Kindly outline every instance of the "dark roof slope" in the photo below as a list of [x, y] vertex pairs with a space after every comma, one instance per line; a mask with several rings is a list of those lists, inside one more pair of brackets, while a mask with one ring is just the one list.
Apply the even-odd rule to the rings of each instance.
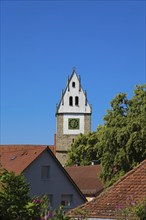
[[101, 166], [99, 165], [92, 165], [88, 166], [79, 166], [67, 167], [65, 168], [66, 170], [69, 174], [76, 184], [80, 189], [84, 195], [91, 196], [97, 196], [103, 189], [103, 185], [99, 178], [99, 175], [101, 171]]
[[[125, 175], [118, 181], [112, 186], [102, 193], [100, 195], [90, 202], [88, 202], [80, 207], [80, 210], [88, 212], [87, 213], [88, 217], [97, 218], [114, 218], [114, 217], [118, 218], [118, 211], [119, 207], [124, 208], [127, 206], [130, 201], [134, 202], [145, 199], [146, 197], [146, 160], [142, 162], [132, 170]], [[74, 216], [76, 208], [69, 213], [70, 216]]]

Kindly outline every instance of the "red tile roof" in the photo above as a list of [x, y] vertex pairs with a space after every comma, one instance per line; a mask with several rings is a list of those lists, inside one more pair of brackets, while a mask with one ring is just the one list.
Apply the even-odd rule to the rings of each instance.
[[[0, 145], [0, 165], [7, 170], [15, 172], [16, 174], [20, 174], [22, 172], [38, 157], [47, 147], [46, 145], [7, 145]], [[50, 147], [51, 151], [54, 152], [53, 150], [54, 149]]]
[[[87, 212], [87, 216], [91, 218], [102, 218], [106, 219], [115, 218], [115, 214], [117, 219], [119, 217], [122, 217], [118, 214], [118, 210], [119, 206], [124, 209], [128, 204], [130, 199], [134, 202], [141, 200], [143, 200], [146, 196], [146, 160], [142, 162], [132, 170], [125, 175], [118, 181], [112, 186], [103, 192], [93, 200], [90, 202], [85, 203], [84, 205], [80, 206], [80, 210], [85, 211]], [[73, 209], [68, 215], [73, 216], [75, 216], [76, 210], [77, 209]]]
[[101, 166], [99, 165], [91, 165], [89, 166], [81, 166], [67, 167], [65, 168], [68, 173], [74, 181], [76, 184], [80, 189], [84, 195], [89, 196], [97, 196], [103, 189], [103, 184], [100, 179], [99, 176], [99, 175], [101, 171]]

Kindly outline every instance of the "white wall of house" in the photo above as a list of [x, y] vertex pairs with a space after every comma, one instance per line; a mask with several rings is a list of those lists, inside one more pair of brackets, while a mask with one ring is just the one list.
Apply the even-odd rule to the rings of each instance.
[[[52, 204], [51, 204], [53, 208], [57, 208], [61, 203], [62, 198], [67, 197], [68, 195], [73, 198], [72, 199], [71, 206], [65, 208], [68, 209], [73, 208], [84, 203], [83, 199], [76, 189], [66, 176], [58, 164], [53, 158], [48, 151], [49, 150], [45, 150], [36, 160], [34, 160], [32, 164], [30, 164], [24, 172], [24, 175], [29, 183], [30, 183], [31, 191], [31, 196], [39, 196], [45, 194], [52, 195]], [[41, 174], [42, 170], [42, 166], [49, 166], [49, 177], [44, 179], [43, 180]]]

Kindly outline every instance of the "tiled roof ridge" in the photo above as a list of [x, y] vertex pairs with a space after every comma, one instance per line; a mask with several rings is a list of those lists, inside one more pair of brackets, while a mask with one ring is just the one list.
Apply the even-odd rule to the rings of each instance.
[[121, 182], [125, 179], [132, 174], [138, 169], [146, 163], [146, 159], [145, 159], [142, 161], [134, 167], [129, 171], [128, 172], [123, 175], [125, 176], [123, 176], [115, 183], [111, 186], [111, 187], [115, 186]]
[[[82, 210], [89, 210], [91, 216], [100, 218], [105, 219], [105, 216], [109, 218], [112, 217], [112, 219], [113, 219], [117, 213], [116, 220], [120, 218], [117, 218], [118, 214], [120, 216], [117, 212], [115, 208], [116, 202], [119, 201], [115, 199], [117, 195], [117, 193], [123, 194], [123, 192], [124, 192], [126, 196], [127, 191], [123, 191], [124, 188], [120, 188], [123, 187], [127, 187], [131, 188], [131, 185], [127, 185], [127, 181], [129, 181], [129, 177], [132, 182], [132, 178], [139, 173], [141, 173], [142, 172], [144, 176], [144, 174], [146, 166], [146, 159], [145, 159], [137, 165], [131, 170], [128, 172], [115, 183], [111, 186], [107, 188], [100, 194], [91, 201], [88, 202], [84, 204], [79, 207]], [[74, 216], [74, 212], [78, 209], [76, 208], [67, 213], [68, 216]], [[137, 195], [137, 199], [143, 198], [140, 196], [144, 196], [143, 191], [145, 189], [142, 189], [140, 194]], [[144, 180], [140, 182], [143, 184], [145, 179], [142, 179]], [[120, 202], [121, 196], [118, 197], [120, 198], [118, 198]], [[108, 203], [109, 197], [111, 201], [109, 201]], [[137, 187], [136, 190], [138, 190], [139, 191]], [[112, 194], [114, 195], [112, 198]], [[100, 201], [104, 201], [102, 202], [100, 203]], [[130, 181], [129, 184], [131, 183]], [[121, 189], [123, 190], [118, 190]], [[122, 197], [125, 198], [127, 197]], [[98, 205], [99, 202], [100, 204]], [[110, 196], [111, 194], [111, 198]]]
[[[11, 153], [15, 152], [13, 153], [18, 152], [20, 152], [26, 149], [21, 149], [20, 150], [16, 150], [6, 151], [1, 152], [1, 154], [4, 154], [12, 152]], [[27, 149], [25, 150], [28, 151], [34, 151], [36, 149]]]
[[121, 182], [131, 175], [132, 174], [138, 169], [146, 163], [146, 159], [145, 159], [141, 162], [131, 170], [129, 171], [125, 174], [123, 175], [125, 176], [123, 176], [111, 186], [106, 188], [105, 189], [98, 197], [101, 197], [106, 193], [116, 186]]
[[77, 165], [71, 166], [66, 166], [65, 169], [68, 168], [79, 168], [88, 167], [92, 167], [101, 166], [101, 164], [91, 165], [92, 164], [88, 165], [83, 165], [75, 166]]
[[8, 146], [6, 147], [17, 146], [52, 146], [54, 145], [40, 144], [0, 144], [1, 147], [5, 147]]
[[[99, 199], [105, 195], [103, 194], [105, 194], [109, 191], [113, 189], [114, 187], [125, 179], [132, 174], [138, 169], [146, 163], [146, 159], [145, 159], [141, 162], [131, 170], [129, 171], [122, 177], [116, 182], [111, 186], [107, 188], [105, 188], [105, 190], [98, 195], [98, 197]], [[95, 199], [96, 201], [96, 197], [91, 201], [86, 202], [86, 205], [90, 204], [94, 202]], [[85, 206], [85, 204], [83, 204], [79, 207], [81, 208]]]
[[53, 147], [56, 145], [52, 144], [53, 145], [45, 144], [39, 144], [41, 145], [37, 144], [10, 144], [6, 145], [0, 144], [0, 148], [4, 149], [5, 148], [9, 148], [10, 150], [11, 147], [15, 148], [19, 148], [19, 146], [22, 150], [22, 147], [27, 148], [28, 147], [29, 148], [33, 148], [34, 146], [34, 148], [49, 147]]
[[[48, 147], [47, 145], [45, 146], [46, 145], [42, 146], [36, 146], [38, 145], [35, 146], [29, 145], [27, 149], [26, 146], [22, 145], [23, 146], [18, 145], [19, 147], [16, 146], [16, 147], [12, 145], [11, 146], [9, 146], [9, 149], [3, 149], [8, 147], [7, 145], [7, 147], [3, 147], [2, 145], [2, 149], [0, 149], [1, 150], [0, 153], [3, 153], [1, 154], [6, 153], [19, 152], [23, 150], [30, 151], [37, 150], [43, 148], [44, 148], [44, 149]], [[10, 148], [10, 147], [12, 146], [14, 147], [11, 149]], [[0, 146], [1, 148], [1, 144]]]

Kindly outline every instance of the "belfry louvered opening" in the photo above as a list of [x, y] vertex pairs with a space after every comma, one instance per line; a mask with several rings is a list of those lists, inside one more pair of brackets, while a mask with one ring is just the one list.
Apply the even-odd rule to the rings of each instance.
[[78, 106], [79, 106], [79, 97], [77, 95], [75, 98], [75, 105]]
[[69, 98], [69, 106], [73, 106], [73, 97], [71, 95]]

